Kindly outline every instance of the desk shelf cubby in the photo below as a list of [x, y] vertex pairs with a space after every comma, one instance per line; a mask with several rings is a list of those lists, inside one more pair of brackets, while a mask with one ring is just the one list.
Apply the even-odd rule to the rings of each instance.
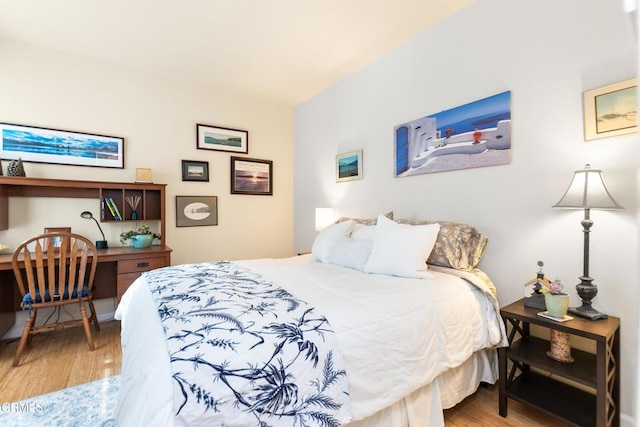
[[[165, 222], [165, 194], [166, 184], [107, 182], [20, 177], [0, 176], [0, 231], [7, 230], [9, 226], [9, 201], [11, 197], [46, 197], [69, 198], [84, 198], [97, 199], [100, 204], [100, 222], [116, 221], [104, 205], [105, 197], [113, 198], [124, 221], [131, 221], [132, 211], [125, 198], [129, 196], [141, 196], [141, 202], [136, 212], [138, 216], [136, 220], [156, 221], [160, 223], [160, 233], [164, 238], [166, 229]], [[167, 245], [163, 237], [161, 244], [163, 246]]]

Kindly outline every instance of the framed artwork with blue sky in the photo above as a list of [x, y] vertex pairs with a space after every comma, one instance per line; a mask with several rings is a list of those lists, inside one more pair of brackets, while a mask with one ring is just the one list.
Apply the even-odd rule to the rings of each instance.
[[510, 91], [495, 95], [395, 126], [394, 131], [394, 170], [397, 177], [511, 163], [511, 128]]
[[197, 124], [197, 148], [199, 149], [248, 154], [248, 131], [203, 124]]
[[111, 136], [22, 125], [5, 123], [0, 123], [0, 156], [4, 159], [21, 159], [26, 162], [44, 163], [115, 168], [124, 168], [124, 138]]

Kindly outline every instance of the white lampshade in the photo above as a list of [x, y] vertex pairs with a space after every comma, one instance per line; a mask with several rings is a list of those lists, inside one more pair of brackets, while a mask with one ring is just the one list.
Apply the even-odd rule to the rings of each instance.
[[315, 208], [315, 230], [320, 231], [328, 226], [334, 222], [334, 213], [332, 208]]
[[552, 207], [587, 209], [591, 208], [604, 209], [623, 209], [612, 197], [609, 193], [603, 180], [600, 170], [593, 170], [587, 163], [584, 170], [576, 171], [568, 188], [562, 198]]

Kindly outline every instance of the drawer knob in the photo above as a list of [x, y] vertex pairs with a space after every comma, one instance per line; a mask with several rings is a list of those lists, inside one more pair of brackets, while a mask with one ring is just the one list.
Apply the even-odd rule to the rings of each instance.
[[137, 262], [137, 267], [140, 268], [144, 268], [149, 267], [149, 263], [147, 262], [139, 262], [138, 264]]

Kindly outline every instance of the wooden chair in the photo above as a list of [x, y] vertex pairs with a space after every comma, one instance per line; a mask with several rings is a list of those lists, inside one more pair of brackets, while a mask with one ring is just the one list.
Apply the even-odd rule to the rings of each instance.
[[[83, 325], [86, 337], [91, 350], [95, 349], [90, 326], [92, 322], [97, 332], [99, 327], [92, 297], [98, 255], [95, 245], [83, 236], [66, 232], [57, 232], [38, 235], [24, 242], [15, 249], [12, 258], [12, 266], [17, 283], [22, 296], [22, 308], [28, 315], [12, 366], [17, 367], [26, 344], [31, 342], [32, 335]], [[78, 304], [82, 318], [36, 326], [37, 313], [40, 308], [57, 307], [68, 304]], [[91, 316], [87, 317], [85, 302], [89, 305]]]

